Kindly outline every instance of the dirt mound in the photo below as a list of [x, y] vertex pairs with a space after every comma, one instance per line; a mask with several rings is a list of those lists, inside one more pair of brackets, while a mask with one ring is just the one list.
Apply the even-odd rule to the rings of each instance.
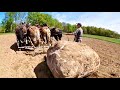
[[[33, 57], [32, 55], [26, 55], [21, 51], [16, 53], [16, 43], [15, 45], [16, 39], [15, 34], [8, 34], [4, 35], [0, 35], [0, 78], [38, 78], [48, 78], [53, 77], [50, 72], [46, 64], [44, 57], [47, 54], [39, 54]], [[97, 52], [100, 57], [101, 63], [100, 68], [93, 74], [87, 77], [88, 78], [114, 78], [120, 77], [120, 45], [104, 41], [88, 38], [83, 38], [83, 43], [87, 44], [89, 46], [94, 50]], [[63, 35], [63, 36], [62, 40], [66, 40], [73, 41], [73, 37], [74, 38], [72, 35], [66, 36], [68, 35]]]

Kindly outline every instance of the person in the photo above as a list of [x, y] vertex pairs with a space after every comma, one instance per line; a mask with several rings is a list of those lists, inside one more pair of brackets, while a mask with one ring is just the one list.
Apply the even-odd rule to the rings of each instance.
[[74, 36], [74, 41], [77, 42], [82, 42], [83, 29], [80, 27], [82, 27], [81, 23], [78, 23], [77, 26], [77, 30], [73, 33], [75, 37]]

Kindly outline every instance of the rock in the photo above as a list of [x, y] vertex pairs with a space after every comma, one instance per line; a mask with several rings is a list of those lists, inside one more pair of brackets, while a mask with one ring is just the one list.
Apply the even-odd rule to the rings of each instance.
[[85, 77], [85, 76], [90, 74], [90, 73], [94, 72], [99, 68], [100, 64], [100, 59], [98, 55], [93, 49], [88, 46], [84, 44], [70, 41], [58, 41], [54, 46], [48, 49], [47, 54], [47, 64], [52, 73], [55, 78], [80, 78]]

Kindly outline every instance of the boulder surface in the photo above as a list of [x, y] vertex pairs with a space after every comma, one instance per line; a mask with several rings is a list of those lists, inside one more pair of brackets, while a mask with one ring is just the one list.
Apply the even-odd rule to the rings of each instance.
[[74, 42], [70, 41], [59, 41], [52, 46], [54, 47], [49, 48], [47, 52], [47, 64], [52, 73], [55, 78], [81, 78], [94, 72], [99, 68], [100, 64], [100, 58], [96, 52], [91, 48], [85, 44], [81, 43]]

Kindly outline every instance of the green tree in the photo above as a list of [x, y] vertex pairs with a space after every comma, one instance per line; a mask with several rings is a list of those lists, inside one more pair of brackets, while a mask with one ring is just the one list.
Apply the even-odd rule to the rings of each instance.
[[56, 19], [52, 18], [52, 16], [51, 15], [38, 12], [28, 12], [27, 21], [28, 22], [32, 24], [33, 25], [37, 24], [37, 23], [41, 25], [44, 23], [47, 23], [50, 27], [53, 26], [58, 27], [56, 28], [61, 28], [62, 30], [63, 26], [62, 28], [62, 23], [60, 22]]
[[3, 32], [6, 32], [4, 33], [9, 32], [14, 32], [14, 30], [16, 26], [16, 22], [19, 20], [21, 20], [21, 17], [23, 19], [25, 15], [24, 14], [26, 13], [22, 12], [6, 12], [5, 15], [5, 17], [2, 21], [2, 26]]

